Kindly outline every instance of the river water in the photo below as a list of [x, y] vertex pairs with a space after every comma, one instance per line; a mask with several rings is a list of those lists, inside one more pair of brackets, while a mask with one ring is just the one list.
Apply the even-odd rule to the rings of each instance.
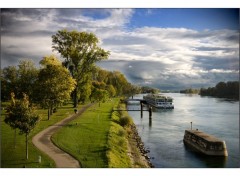
[[[149, 156], [153, 165], [157, 168], [234, 168], [240, 167], [239, 142], [239, 101], [229, 101], [224, 99], [209, 97], [202, 97], [198, 95], [191, 95], [175, 93], [167, 93], [164, 95], [171, 96], [174, 100], [174, 104], [175, 108], [172, 110], [165, 110], [153, 109], [152, 118], [151, 123], [149, 120], [149, 112], [144, 110], [142, 118], [139, 111], [129, 111], [129, 115], [132, 117], [134, 122], [137, 127], [139, 135], [142, 139], [146, 148], [150, 150]], [[192, 151], [184, 145], [183, 141], [184, 131], [191, 128], [190, 122], [192, 122], [193, 129], [198, 129], [212, 135], [225, 141], [228, 149], [228, 157], [210, 157], [200, 155]], [[128, 109], [140, 109], [140, 105], [129, 102]], [[133, 98], [143, 98], [142, 93]]]

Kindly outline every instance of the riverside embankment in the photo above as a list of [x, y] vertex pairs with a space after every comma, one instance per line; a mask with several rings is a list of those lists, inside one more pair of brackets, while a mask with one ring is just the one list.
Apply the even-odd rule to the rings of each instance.
[[[108, 167], [115, 168], [150, 167], [151, 166], [147, 158], [145, 156], [147, 152], [142, 149], [143, 144], [140, 139], [130, 117], [128, 116], [127, 112], [112, 112], [113, 107], [119, 107], [119, 100], [120, 99], [113, 99], [113, 100], [101, 104], [100, 107], [96, 104], [88, 109], [80, 116], [61, 128], [58, 132], [53, 135], [52, 139], [56, 145], [76, 158], [81, 164], [82, 168], [104, 168]], [[126, 105], [120, 105], [121, 107]]]
[[109, 134], [109, 138], [108, 142], [109, 146], [110, 147], [108, 152], [109, 164], [110, 167], [132, 167], [137, 168], [152, 167], [154, 166], [150, 163], [148, 155], [147, 154], [149, 151], [145, 149], [144, 145], [139, 136], [135, 125], [132, 120], [132, 118], [128, 115], [127, 111], [117, 111], [119, 110], [126, 109], [126, 105], [121, 103], [117, 105], [119, 106], [114, 107], [115, 111], [112, 114], [112, 120]]

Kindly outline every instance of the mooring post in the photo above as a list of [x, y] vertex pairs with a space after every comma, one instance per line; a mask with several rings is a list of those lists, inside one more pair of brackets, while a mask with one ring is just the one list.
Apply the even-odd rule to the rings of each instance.
[[143, 116], [143, 103], [141, 101], [140, 105], [141, 111], [141, 119]]
[[153, 126], [152, 125], [152, 118], [149, 118], [149, 127]]
[[191, 124], [191, 131], [192, 129], [192, 122], [190, 122]]
[[152, 108], [153, 107], [149, 106], [149, 119], [153, 118], [152, 117]]

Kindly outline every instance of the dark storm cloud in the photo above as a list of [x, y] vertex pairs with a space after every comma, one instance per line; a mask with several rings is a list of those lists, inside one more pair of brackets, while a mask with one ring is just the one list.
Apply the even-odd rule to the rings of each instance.
[[209, 47], [203, 46], [205, 47], [195, 47], [196, 50], [203, 51], [222, 51], [222, 50], [226, 52], [230, 52], [236, 49], [234, 48], [221, 47], [217, 47], [211, 46], [213, 47]]
[[220, 70], [214, 69], [197, 73], [197, 75], [193, 75], [186, 73], [182, 73], [172, 72], [169, 66], [160, 62], [148, 61], [125, 61], [120, 60], [116, 61], [107, 61], [101, 62], [96, 65], [98, 65], [105, 69], [113, 71], [116, 70], [121, 70], [132, 83], [139, 85], [143, 85], [157, 87], [163, 90], [176, 90], [190, 88], [190, 87], [197, 88], [212, 86], [221, 81], [238, 80], [238, 72], [224, 72], [224, 70]]
[[30, 32], [26, 31], [27, 32], [23, 31], [14, 31], [6, 30], [8, 31], [4, 30], [6, 31], [2, 31], [2, 33], [4, 36], [8, 36], [23, 37], [29, 36], [34, 37], [43, 37], [50, 36], [56, 33], [56, 31], [46, 30], [38, 30]]
[[193, 64], [193, 67], [199, 67], [205, 69], [203, 70], [219, 69], [230, 70], [228, 69], [235, 70], [239, 70], [239, 58], [226, 58], [216, 59], [216, 57], [204, 56], [198, 56], [193, 59], [195, 62], [195, 64]]

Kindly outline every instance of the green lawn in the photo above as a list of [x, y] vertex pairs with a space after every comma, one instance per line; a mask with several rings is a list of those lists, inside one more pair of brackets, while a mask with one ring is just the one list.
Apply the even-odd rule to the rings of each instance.
[[118, 104], [119, 99], [114, 99], [105, 103], [102, 103], [100, 107], [96, 104], [83, 113], [80, 117], [71, 122], [66, 126], [61, 129], [56, 133], [54, 134], [52, 139], [54, 143], [64, 150], [71, 154], [80, 161], [82, 167], [87, 168], [104, 168], [108, 167], [108, 160], [106, 155], [108, 148], [108, 137], [111, 120], [112, 109], [115, 104]]
[[[131, 167], [131, 163], [127, 154], [128, 136], [126, 129], [121, 126], [119, 121], [122, 116], [126, 116], [127, 112], [121, 113], [117, 112], [111, 113], [114, 106], [116, 109], [119, 103], [119, 99], [114, 99], [105, 103], [101, 103], [100, 107], [96, 104], [89, 108], [80, 116], [76, 119], [60, 129], [58, 132], [53, 135], [52, 139], [54, 143], [64, 150], [72, 155], [80, 161], [82, 167], [87, 168], [101, 168], [112, 167], [117, 168], [124, 167], [126, 168]], [[44, 168], [55, 167], [54, 162], [47, 156], [33, 146], [31, 139], [35, 134], [72, 114], [74, 109], [71, 104], [70, 104], [58, 109], [58, 111], [51, 116], [50, 120], [47, 120], [47, 110], [38, 109], [37, 112], [41, 115], [42, 119], [30, 135], [29, 142], [29, 159], [25, 160], [25, 139], [24, 135], [17, 135], [17, 144], [15, 149], [14, 146], [14, 130], [3, 122], [5, 113], [6, 112], [2, 111], [1, 117], [1, 135], [2, 139], [1, 152], [1, 166], [4, 168], [17, 168], [21, 167], [36, 168]], [[41, 154], [42, 162], [38, 164], [38, 158]], [[79, 109], [83, 106], [79, 106]]]
[[[132, 168], [130, 159], [128, 155], [128, 133], [125, 128], [120, 125], [120, 118], [124, 117], [122, 116], [124, 115], [122, 114], [127, 115], [127, 112], [118, 112], [116, 111], [112, 113], [112, 120], [110, 126], [109, 134], [108, 139], [108, 144], [109, 150], [107, 151], [108, 163], [108, 167], [113, 168]], [[116, 106], [115, 110], [117, 108]]]
[[[14, 148], [14, 130], [9, 127], [8, 125], [4, 123], [5, 111], [6, 110], [1, 110], [1, 167], [4, 168], [19, 168], [23, 167], [36, 168], [44, 168], [55, 167], [55, 165], [53, 161], [47, 156], [40, 151], [32, 144], [31, 140], [34, 135], [51, 125], [52, 125], [61, 120], [72, 114], [74, 109], [71, 104], [62, 107], [58, 109], [58, 111], [51, 116], [50, 120], [47, 120], [47, 110], [38, 109], [37, 111], [41, 116], [41, 120], [36, 127], [30, 134], [29, 139], [29, 158], [27, 161], [25, 158], [25, 136], [23, 135], [19, 135], [17, 132], [16, 148]], [[43, 162], [39, 163], [38, 162], [38, 157], [41, 156]], [[7, 103], [2, 103], [2, 107], [6, 107]], [[81, 108], [81, 106], [78, 107]]]

